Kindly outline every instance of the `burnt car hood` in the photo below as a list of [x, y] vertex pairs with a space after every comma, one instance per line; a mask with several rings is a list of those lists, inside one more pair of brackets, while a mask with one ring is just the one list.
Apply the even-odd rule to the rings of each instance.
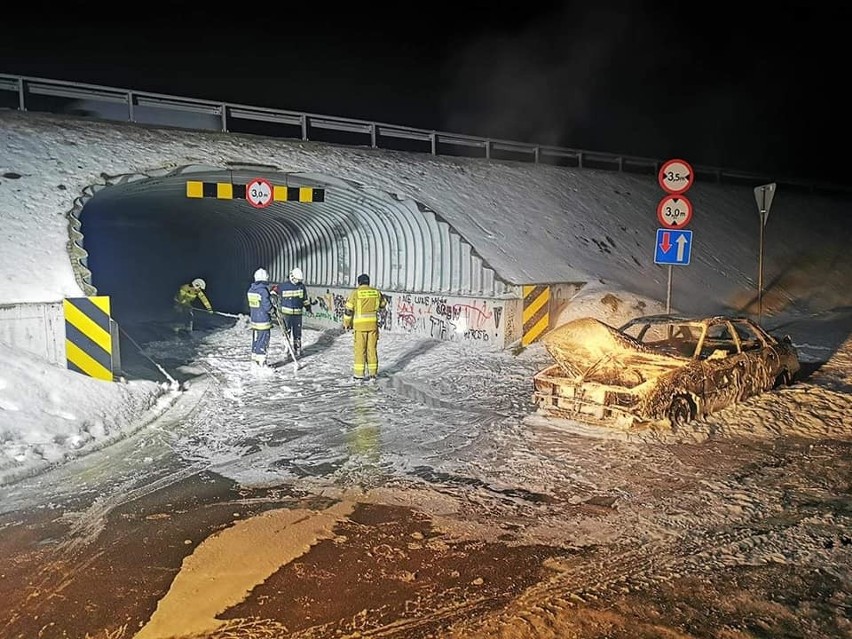
[[683, 367], [690, 360], [670, 356], [653, 350], [605, 323], [593, 318], [581, 318], [561, 325], [541, 338], [544, 347], [567, 375], [585, 380], [593, 380], [613, 385], [634, 386], [659, 376], [673, 369]]

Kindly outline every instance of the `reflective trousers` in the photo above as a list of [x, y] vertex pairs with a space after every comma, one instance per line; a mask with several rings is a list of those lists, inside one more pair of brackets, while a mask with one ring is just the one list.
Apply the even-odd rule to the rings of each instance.
[[264, 329], [262, 330], [252, 329], [252, 361], [262, 364], [266, 364], [266, 358], [270, 340], [271, 329]]
[[290, 314], [283, 314], [284, 325], [291, 338], [293, 347], [297, 355], [299, 355], [301, 350], [302, 334], [302, 315]]
[[376, 376], [378, 371], [378, 362], [377, 345], [379, 333], [378, 328], [370, 330], [354, 330], [354, 353], [353, 376], [357, 377]]

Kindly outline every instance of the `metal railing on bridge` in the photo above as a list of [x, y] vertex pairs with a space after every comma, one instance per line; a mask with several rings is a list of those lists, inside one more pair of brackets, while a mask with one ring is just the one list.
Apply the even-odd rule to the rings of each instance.
[[[653, 175], [657, 174], [664, 160], [466, 135], [349, 118], [191, 98], [60, 80], [0, 74], [0, 108], [69, 114], [136, 123], [236, 133], [247, 133], [273, 137], [362, 146], [378, 149], [424, 152], [434, 155], [450, 155], [510, 160]], [[736, 171], [693, 164], [696, 180], [754, 185], [771, 181], [809, 191], [848, 191], [845, 187]]]

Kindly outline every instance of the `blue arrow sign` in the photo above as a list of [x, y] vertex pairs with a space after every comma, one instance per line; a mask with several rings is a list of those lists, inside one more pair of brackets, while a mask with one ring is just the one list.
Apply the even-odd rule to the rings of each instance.
[[657, 228], [654, 263], [658, 264], [677, 265], [687, 265], [690, 263], [692, 239], [692, 230], [678, 230]]

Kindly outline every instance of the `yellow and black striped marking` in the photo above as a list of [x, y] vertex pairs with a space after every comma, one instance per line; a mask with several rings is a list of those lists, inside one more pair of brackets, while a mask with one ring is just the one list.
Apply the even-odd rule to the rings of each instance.
[[81, 298], [65, 298], [64, 303], [66, 360], [68, 369], [96, 378], [113, 381], [113, 370], [112, 341], [110, 329], [110, 300], [108, 296], [93, 296]]
[[524, 297], [523, 310], [523, 324], [522, 345], [526, 346], [535, 341], [549, 327], [550, 291], [549, 286], [539, 285], [524, 285], [523, 290]]
[[[240, 184], [194, 181], [186, 181], [186, 197], [191, 198], [245, 199], [246, 195], [246, 184]], [[325, 190], [321, 188], [307, 187], [291, 187], [279, 185], [273, 185], [273, 201], [307, 202], [324, 202]]]

